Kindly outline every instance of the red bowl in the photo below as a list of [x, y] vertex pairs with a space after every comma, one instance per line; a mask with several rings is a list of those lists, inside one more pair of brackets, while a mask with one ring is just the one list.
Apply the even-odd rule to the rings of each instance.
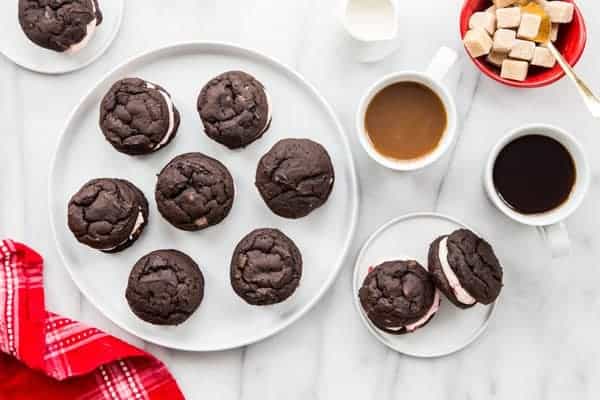
[[[575, 4], [575, 11], [573, 21], [568, 24], [561, 24], [558, 40], [554, 44], [570, 65], [573, 66], [578, 62], [584, 50], [587, 39], [586, 27], [582, 14]], [[562, 78], [565, 74], [561, 67], [557, 64], [552, 69], [540, 68], [531, 68], [525, 81], [522, 82], [504, 79], [500, 76], [499, 69], [487, 63], [483, 57], [479, 58], [473, 58], [471, 57], [476, 66], [487, 76], [499, 82], [509, 86], [520, 88], [533, 88], [546, 86], [551, 84]], [[485, 10], [492, 4], [491, 0], [466, 0], [461, 11], [460, 22], [460, 31], [462, 39], [468, 30], [469, 19], [474, 12]], [[574, 3], [574, 0], [563, 0], [568, 2]]]

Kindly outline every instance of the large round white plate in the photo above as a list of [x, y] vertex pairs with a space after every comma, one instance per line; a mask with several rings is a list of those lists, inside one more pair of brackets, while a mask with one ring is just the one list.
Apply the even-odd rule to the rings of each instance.
[[14, 63], [34, 72], [49, 74], [61, 74], [75, 71], [83, 68], [94, 62], [106, 51], [117, 35], [122, 21], [125, 0], [99, 0], [100, 8], [103, 14], [103, 21], [97, 28], [88, 45], [80, 51], [74, 54], [60, 53], [43, 48], [35, 44], [28, 39], [21, 28], [18, 19], [18, 0], [1, 0], [0, 5], [0, 24], [2, 31], [0, 38], [0, 52]]
[[[269, 57], [233, 45], [213, 43], [185, 43], [162, 48], [137, 57], [109, 74], [78, 105], [71, 116], [60, 140], [53, 164], [49, 186], [51, 218], [59, 251], [73, 279], [85, 296], [101, 311], [124, 329], [144, 339], [167, 347], [195, 351], [223, 350], [249, 344], [279, 332], [306, 313], [328, 289], [340, 270], [355, 230], [358, 202], [357, 182], [352, 157], [344, 131], [332, 109], [313, 87], [295, 72]], [[159, 214], [154, 199], [156, 175], [166, 163], [176, 155], [197, 150], [220, 160], [230, 169], [235, 181], [236, 197], [231, 213], [221, 224], [199, 232], [184, 232], [169, 225]], [[328, 202], [305, 218], [293, 220], [278, 217], [267, 208], [254, 186], [254, 175], [258, 160], [277, 141], [287, 137], [311, 138], [325, 146], [334, 164], [336, 181]], [[127, 76], [138, 76], [160, 84], [171, 93], [182, 118], [178, 134], [171, 144], [149, 156], [133, 157], [118, 153], [105, 140], [98, 127], [99, 102], [113, 82]], [[107, 255], [78, 244], [67, 227], [67, 204], [70, 197], [85, 181], [97, 177], [121, 177], [131, 180], [143, 190], [150, 203], [150, 222], [140, 239], [130, 248], [118, 254]], [[205, 297], [201, 306], [188, 321], [177, 327], [155, 327], [136, 318], [127, 305], [124, 295], [130, 269], [139, 258], [150, 251], [162, 248], [174, 248], [186, 252], [199, 263], [206, 279]], [[204, 84], [217, 74], [234, 69], [246, 70], [266, 85], [273, 107], [273, 120], [269, 131], [259, 140], [242, 150], [232, 151], [211, 140], [204, 134], [196, 108], [197, 95]], [[264, 307], [246, 305], [232, 290], [229, 279], [229, 264], [234, 247], [245, 234], [259, 227], [278, 227], [294, 240], [302, 252], [304, 267], [300, 286], [293, 296], [281, 304]]]
[[391, 335], [380, 330], [371, 323], [365, 315], [358, 298], [358, 292], [368, 272], [368, 268], [393, 259], [414, 259], [427, 268], [427, 256], [430, 244], [439, 236], [450, 233], [457, 229], [464, 228], [475, 231], [455, 219], [440, 214], [430, 213], [418, 213], [398, 217], [381, 226], [364, 244], [356, 260], [353, 281], [353, 289], [355, 306], [363, 322], [372, 334], [383, 343], [394, 350], [407, 355], [427, 358], [445, 356], [465, 348], [479, 337], [485, 330], [493, 314], [497, 302], [489, 306], [479, 304], [467, 310], [462, 310], [456, 307], [441, 294], [442, 301], [439, 311], [426, 326], [412, 333], [403, 335]]

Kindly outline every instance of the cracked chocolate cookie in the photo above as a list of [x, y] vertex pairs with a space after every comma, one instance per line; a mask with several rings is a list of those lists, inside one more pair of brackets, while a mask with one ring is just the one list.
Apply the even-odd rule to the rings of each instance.
[[255, 184], [268, 207], [276, 214], [283, 217], [292, 219], [304, 217], [326, 202], [331, 192], [334, 182], [334, 169], [330, 158], [324, 147], [313, 141], [306, 139], [285, 139], [276, 143], [259, 161], [256, 173]]
[[271, 121], [271, 110], [268, 96], [263, 85], [249, 74], [239, 71], [229, 71], [214, 78], [205, 85], [201, 91], [197, 103], [197, 108], [204, 126], [205, 133], [214, 140], [232, 149], [245, 147], [259, 138], [267, 131]]
[[151, 153], [165, 147], [176, 135], [180, 122], [180, 115], [168, 92], [160, 86], [138, 78], [125, 78], [114, 83], [109, 91], [104, 97], [100, 106], [100, 127], [106, 139], [120, 152], [131, 155], [139, 155]]
[[132, 183], [122, 179], [114, 179], [102, 178], [89, 181], [70, 199], [68, 206], [68, 225], [78, 241], [95, 249], [110, 253], [118, 252], [125, 249], [134, 243], [141, 234], [148, 221], [148, 203], [143, 193]]
[[298, 287], [302, 273], [302, 258], [299, 250], [293, 241], [280, 231], [275, 229], [264, 228], [255, 230], [244, 237], [236, 247], [232, 256], [230, 273], [231, 283], [235, 292], [250, 305], [269, 305], [282, 302], [291, 296]]
[[86, 46], [93, 35], [97, 27], [102, 21], [102, 15], [97, 0], [19, 0], [19, 7], [18, 16], [21, 27], [27, 37], [34, 43], [44, 48], [59, 52], [77, 52]]
[[452, 303], [461, 308], [469, 308], [477, 303], [490, 304], [496, 300], [502, 288], [503, 270], [492, 248], [487, 242], [470, 231], [465, 229], [460, 229], [449, 235], [437, 238], [430, 246], [428, 257], [428, 265], [436, 285]]
[[403, 334], [412, 332], [426, 325], [438, 311], [440, 303], [440, 296], [428, 271], [416, 261], [409, 260], [407, 261], [391, 261], [385, 262], [371, 269], [364, 280], [359, 292], [359, 299], [365, 314], [374, 325], [385, 332], [393, 334]]
[[157, 325], [178, 325], [187, 320], [201, 304], [204, 294], [204, 280], [202, 272], [194, 260], [187, 255], [177, 250], [156, 250], [142, 257], [134, 266], [130, 274], [126, 291], [126, 298], [133, 313], [146, 322]]
[[234, 198], [234, 189], [233, 178], [225, 166], [217, 160], [200, 153], [186, 153], [176, 157], [167, 164], [159, 174], [155, 192], [155, 198], [161, 215], [174, 226], [180, 229], [190, 231], [197, 231], [219, 223], [228, 215], [232, 207]]

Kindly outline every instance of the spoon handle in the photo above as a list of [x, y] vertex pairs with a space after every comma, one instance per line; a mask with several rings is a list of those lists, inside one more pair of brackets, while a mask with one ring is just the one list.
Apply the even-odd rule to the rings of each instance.
[[566, 61], [556, 48], [553, 43], [549, 41], [546, 45], [568, 77], [573, 81], [588, 108], [594, 117], [600, 118], [600, 99], [597, 98], [583, 80], [578, 76], [570, 65]]

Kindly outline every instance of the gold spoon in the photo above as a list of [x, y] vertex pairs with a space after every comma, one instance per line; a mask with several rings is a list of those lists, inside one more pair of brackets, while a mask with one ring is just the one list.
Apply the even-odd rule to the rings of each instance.
[[545, 45], [550, 51], [566, 74], [572, 81], [575, 85], [592, 115], [596, 118], [600, 118], [600, 100], [575, 72], [556, 48], [550, 39], [551, 23], [549, 16], [541, 5], [535, 2], [530, 2], [522, 7], [522, 12], [539, 15], [542, 19], [538, 35], [534, 40]]

